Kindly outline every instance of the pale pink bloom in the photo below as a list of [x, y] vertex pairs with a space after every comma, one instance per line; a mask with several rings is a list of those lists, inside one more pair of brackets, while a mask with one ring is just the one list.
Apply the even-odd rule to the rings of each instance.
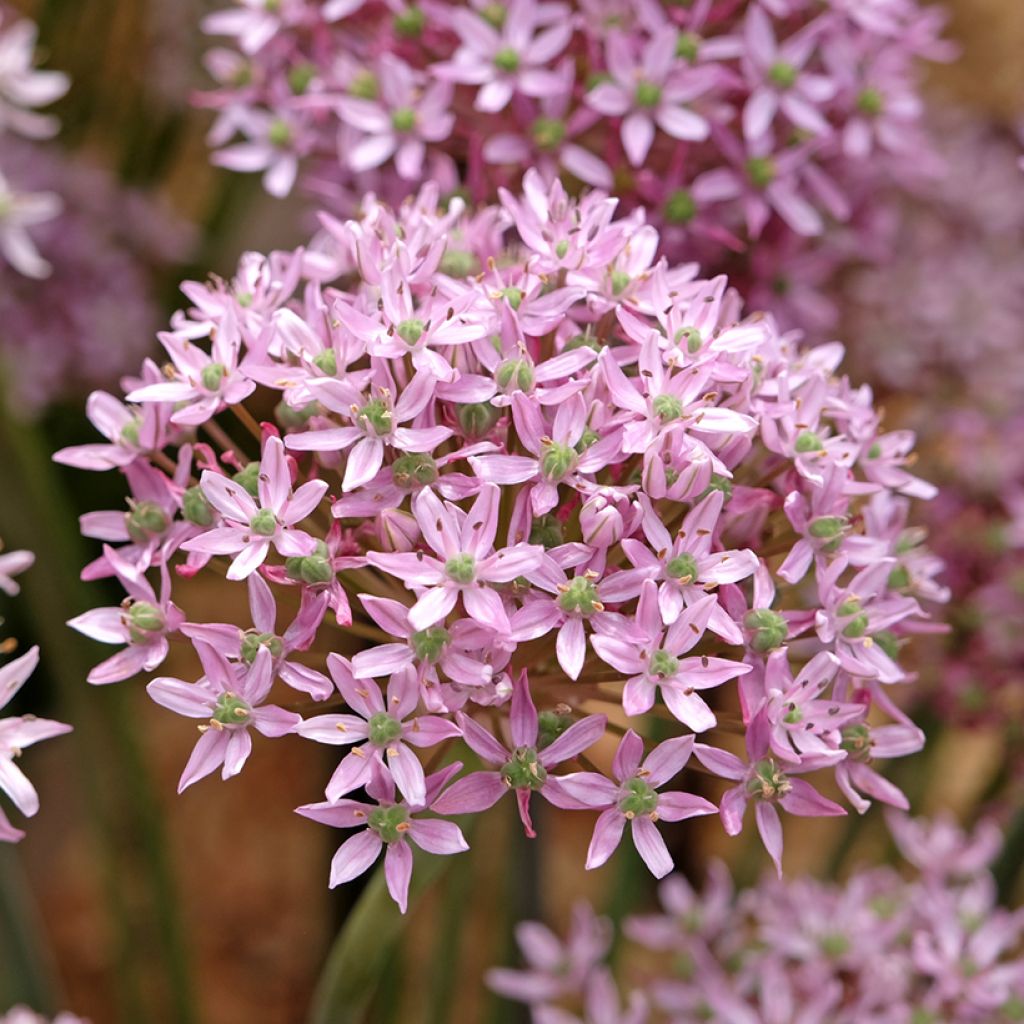
[[[34, 816], [40, 807], [36, 790], [15, 762], [23, 749], [37, 742], [72, 731], [70, 725], [27, 715], [0, 719], [0, 790], [8, 796], [19, 811], [26, 816]], [[36, 668], [39, 660], [38, 647], [32, 647], [24, 654], [0, 668], [0, 711], [8, 704]], [[12, 825], [0, 806], [0, 842], [17, 842], [25, 834]]]
[[505, 10], [501, 28], [497, 29], [478, 13], [465, 8], [455, 8], [449, 16], [452, 28], [458, 33], [462, 43], [450, 61], [439, 63], [433, 69], [434, 74], [443, 80], [479, 86], [474, 105], [477, 110], [489, 114], [503, 110], [517, 92], [530, 96], [542, 96], [560, 86], [559, 77], [548, 68], [565, 49], [573, 35], [573, 26], [566, 5], [535, 0], [511, 0]]
[[0, 254], [18, 272], [32, 278], [45, 278], [52, 272], [52, 266], [39, 252], [29, 233], [29, 229], [53, 219], [61, 212], [63, 205], [58, 195], [51, 192], [30, 193], [15, 191], [0, 172]]
[[514, 680], [509, 723], [511, 746], [504, 746], [490, 733], [470, 717], [459, 711], [456, 716], [465, 742], [482, 760], [498, 769], [475, 772], [457, 781], [433, 806], [441, 814], [477, 813], [491, 807], [508, 792], [514, 792], [520, 817], [527, 836], [535, 837], [529, 808], [531, 795], [537, 793], [556, 807], [577, 808], [585, 807], [561, 786], [561, 777], [551, 775], [550, 770], [560, 763], [571, 760], [597, 742], [604, 733], [607, 720], [605, 715], [590, 715], [575, 722], [546, 745], [540, 745], [539, 718], [530, 691], [527, 674], [524, 670]]
[[414, 807], [426, 802], [425, 778], [420, 761], [410, 747], [429, 747], [461, 734], [456, 724], [439, 717], [419, 713], [420, 688], [414, 672], [407, 668], [393, 673], [383, 694], [375, 681], [355, 679], [348, 661], [335, 653], [327, 658], [328, 669], [338, 690], [354, 714], [328, 714], [306, 719], [295, 729], [299, 734], [320, 743], [353, 747], [340, 763], [328, 783], [325, 794], [329, 801], [335, 801], [355, 789], [368, 785], [375, 770], [388, 773], [407, 802]]
[[258, 500], [253, 499], [241, 485], [214, 471], [204, 470], [200, 483], [205, 497], [222, 518], [222, 525], [209, 530], [182, 545], [185, 550], [215, 555], [235, 555], [227, 573], [228, 579], [244, 579], [264, 562], [272, 545], [283, 557], [308, 556], [315, 548], [315, 538], [295, 527], [316, 510], [328, 488], [328, 482], [321, 480], [309, 480], [293, 492], [290, 472], [282, 441], [276, 437], [269, 437], [264, 445], [258, 480]]
[[105, 544], [104, 557], [128, 596], [119, 606], [92, 609], [67, 621], [70, 627], [100, 643], [126, 645], [124, 649], [93, 668], [86, 679], [93, 684], [106, 684], [130, 678], [143, 671], [150, 672], [163, 663], [169, 651], [168, 635], [176, 633], [184, 621], [184, 614], [170, 600], [170, 578], [166, 564], [160, 567], [161, 586], [159, 598], [143, 573], [115, 550]]
[[416, 817], [418, 812], [434, 809], [447, 783], [462, 767], [461, 761], [454, 763], [426, 778], [424, 802], [414, 805], [406, 801], [396, 802], [394, 785], [389, 774], [382, 771], [376, 774], [367, 787], [368, 796], [377, 801], [376, 805], [348, 799], [307, 805], [297, 808], [298, 814], [338, 828], [362, 828], [366, 829], [342, 843], [331, 861], [330, 887], [336, 887], [365, 873], [385, 850], [384, 872], [389, 893], [404, 914], [407, 909], [409, 884], [413, 865], [411, 843], [434, 855], [450, 855], [470, 849], [460, 830], [454, 823], [434, 818]]
[[69, 78], [62, 72], [37, 70], [34, 65], [37, 36], [36, 26], [28, 19], [14, 20], [17, 16], [6, 10], [0, 14], [0, 135], [8, 130], [30, 138], [43, 139], [54, 135], [59, 128], [56, 118], [35, 112], [32, 108], [49, 105], [64, 95], [70, 86]]
[[748, 10], [744, 27], [745, 47], [743, 63], [748, 80], [754, 85], [743, 109], [743, 132], [748, 141], [758, 140], [769, 132], [779, 110], [797, 128], [816, 135], [827, 134], [832, 130], [822, 109], [837, 93], [837, 84], [826, 75], [807, 72], [806, 66], [814, 55], [826, 25], [825, 20], [813, 21], [781, 44], [777, 43], [771, 20], [767, 14], [755, 5]]
[[612, 768], [615, 782], [593, 772], [577, 773], [561, 777], [560, 782], [563, 789], [583, 804], [603, 810], [596, 823], [589, 850], [586, 867], [591, 870], [604, 864], [618, 846], [625, 826], [629, 824], [634, 845], [649, 870], [659, 879], [672, 871], [673, 862], [664, 841], [654, 825], [659, 819], [672, 822], [714, 813], [718, 808], [704, 798], [683, 792], [660, 793], [656, 791], [681, 772], [693, 750], [693, 736], [676, 737], [658, 744], [645, 758], [643, 740], [632, 730], [628, 730], [618, 746]]
[[198, 727], [201, 734], [183, 771], [178, 786], [178, 793], [221, 767], [224, 781], [236, 775], [242, 770], [252, 750], [250, 727], [267, 737], [278, 737], [294, 731], [301, 720], [299, 715], [266, 702], [274, 680], [273, 659], [269, 648], [261, 647], [251, 665], [232, 666], [215, 648], [197, 641], [195, 647], [205, 673], [197, 683], [190, 683], [171, 677], [158, 677], [148, 684], [147, 691], [155, 702], [182, 716], [207, 721]]
[[416, 495], [412, 505], [424, 539], [437, 558], [418, 553], [368, 553], [367, 558], [370, 564], [400, 578], [410, 587], [421, 591], [409, 614], [409, 623], [414, 629], [425, 630], [444, 620], [461, 598], [467, 615], [481, 624], [502, 634], [509, 634], [511, 627], [502, 598], [492, 585], [508, 583], [537, 569], [543, 559], [543, 549], [537, 545], [519, 544], [494, 550], [500, 491], [495, 484], [484, 484], [468, 515], [451, 503], [444, 503], [427, 487]]
[[633, 38], [617, 31], [608, 37], [605, 48], [610, 80], [601, 82], [585, 96], [586, 103], [606, 116], [623, 118], [620, 131], [622, 144], [630, 164], [635, 167], [643, 164], [654, 142], [657, 127], [673, 139], [698, 142], [707, 138], [710, 130], [708, 120], [685, 105], [712, 89], [717, 76], [712, 69], [691, 69], [677, 58], [678, 33], [667, 27], [645, 42], [640, 58], [635, 55]]
[[804, 756], [799, 765], [780, 765], [770, 754], [770, 729], [767, 715], [761, 711], [748, 723], [746, 737], [747, 763], [726, 751], [699, 743], [694, 744], [694, 752], [703, 765], [715, 774], [738, 783], [723, 795], [720, 806], [720, 814], [727, 833], [735, 836], [742, 831], [744, 815], [748, 802], [753, 801], [758, 832], [781, 877], [782, 867], [783, 834], [777, 806], [797, 816], [839, 816], [847, 814], [842, 807], [823, 796], [806, 781], [792, 775], [821, 768], [828, 762], [818, 757]]
[[455, 115], [449, 110], [453, 87], [444, 81], [429, 81], [421, 74], [391, 54], [384, 54], [379, 61], [380, 100], [372, 100], [349, 96], [339, 97], [335, 102], [340, 119], [362, 134], [362, 139], [342, 155], [354, 172], [369, 171], [392, 159], [398, 174], [403, 179], [418, 180], [422, 173], [428, 143], [439, 143], [449, 136], [455, 123]]
[[642, 585], [635, 620], [642, 639], [633, 642], [608, 635], [595, 635], [590, 642], [598, 656], [617, 670], [628, 675], [622, 698], [624, 712], [632, 717], [651, 711], [659, 690], [666, 706], [675, 717], [695, 732], [702, 732], [715, 726], [716, 718], [698, 691], [719, 686], [728, 681], [751, 671], [752, 666], [731, 659], [705, 656], [682, 657], [702, 640], [717, 602], [715, 595], [706, 595], [683, 610], [666, 630], [659, 611], [656, 583], [647, 579]]
[[33, 565], [35, 560], [35, 555], [31, 552], [23, 550], [15, 550], [0, 555], [0, 590], [12, 598], [20, 592], [20, 586], [13, 578], [25, 571]]

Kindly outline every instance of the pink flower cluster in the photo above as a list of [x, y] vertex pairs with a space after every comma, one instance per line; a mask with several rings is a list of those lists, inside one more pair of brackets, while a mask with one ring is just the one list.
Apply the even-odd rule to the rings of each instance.
[[1024, 690], [1024, 639], [1017, 625], [1024, 614], [1024, 451], [1011, 441], [1024, 431], [1024, 350], [1017, 339], [1024, 308], [1024, 183], [1019, 165], [1020, 143], [1006, 131], [963, 112], [947, 112], [934, 117], [946, 173], [921, 191], [892, 203], [877, 264], [852, 275], [844, 296], [851, 354], [858, 373], [892, 394], [903, 422], [915, 429], [927, 475], [943, 487], [939, 499], [930, 505], [921, 521], [929, 531], [929, 545], [947, 563], [942, 579], [951, 591], [951, 630], [946, 643], [931, 645], [919, 666], [933, 708], [937, 690], [942, 713], [953, 722], [1014, 722]]
[[[5, 5], [0, 3], [0, 138], [7, 147], [6, 135], [12, 134], [35, 140], [50, 138], [59, 128], [55, 118], [39, 113], [35, 108], [49, 105], [65, 94], [70, 83], [62, 72], [37, 70], [34, 65], [36, 36], [36, 28], [30, 21], [20, 18]], [[32, 240], [30, 229], [57, 216], [61, 209], [60, 197], [51, 192], [29, 192], [12, 187], [0, 165], [0, 258], [21, 274], [34, 278], [46, 277], [50, 270], [48, 262], [39, 254]]]
[[[729, 834], [740, 832], [748, 803], [773, 859], [781, 859], [780, 809], [803, 816], [845, 814], [804, 777], [826, 769], [859, 811], [873, 798], [904, 807], [905, 797], [875, 769], [879, 760], [915, 752], [923, 735], [895, 706], [889, 691], [908, 681], [899, 650], [927, 621], [937, 567], [907, 532], [910, 501], [933, 492], [910, 472], [912, 435], [884, 431], [870, 392], [840, 377], [841, 345], [806, 348], [762, 313], [747, 314], [727, 281], [657, 259], [658, 233], [637, 214], [614, 220], [616, 202], [597, 192], [577, 201], [528, 172], [523, 194], [467, 216], [458, 202], [440, 210], [436, 185], [394, 210], [370, 198], [358, 221], [323, 217], [324, 231], [307, 249], [244, 257], [235, 278], [184, 285], [190, 304], [160, 337], [168, 358], [125, 381], [125, 400], [96, 392], [87, 411], [105, 441], [58, 452], [57, 461], [89, 470], [118, 470], [130, 490], [126, 508], [86, 514], [81, 531], [104, 545], [83, 578], [115, 577], [126, 593], [122, 605], [86, 612], [71, 625], [119, 650], [90, 674], [92, 683], [110, 683], [160, 668], [174, 639], [195, 647], [196, 680], [158, 677], [147, 688], [155, 701], [200, 723], [200, 738], [180, 780], [182, 789], [218, 769], [225, 779], [242, 770], [254, 737], [293, 734], [346, 749], [320, 801], [300, 813], [355, 832], [334, 857], [332, 885], [359, 875], [384, 852], [392, 895], [404, 906], [413, 844], [442, 855], [466, 848], [453, 816], [479, 812], [512, 794], [528, 835], [535, 797], [560, 808], [599, 810], [588, 866], [604, 863], [629, 825], [632, 840], [656, 876], [673, 863], [656, 824], [719, 811]], [[176, 578], [214, 571], [246, 587], [233, 622], [198, 622], [180, 607]], [[678, 789], [680, 771], [696, 763], [729, 783], [720, 805]], [[654, 714], [673, 723], [676, 735], [653, 747], [643, 737]], [[442, 762], [460, 738], [477, 770]], [[621, 737], [614, 758], [605, 733]]]
[[228, 41], [207, 54], [206, 65], [218, 86], [198, 99], [217, 114], [209, 136], [216, 164], [238, 171], [261, 172], [268, 192], [285, 196], [301, 174], [303, 185], [334, 209], [350, 215], [368, 190], [396, 201], [429, 179], [480, 202], [494, 200], [498, 187], [519, 187], [524, 167], [536, 167], [545, 179], [612, 190], [628, 208], [644, 206], [673, 259], [683, 251], [710, 266], [762, 236], [805, 239], [846, 221], [888, 181], [918, 171], [929, 146], [921, 129], [917, 58], [947, 59], [951, 49], [939, 39], [943, 15], [912, 0], [771, 0], [767, 2], [708, 0], [664, 5], [654, 0], [533, 0], [406, 3], [402, 0], [288, 0], [272, 3], [239, 0], [205, 19], [204, 30]]
[[526, 965], [523, 970], [493, 969], [487, 980], [500, 995], [530, 1004], [534, 1024], [645, 1024], [649, 1021], [718, 1021], [730, 1024], [1010, 1024], [1024, 1017], [1024, 914], [999, 908], [988, 865], [1000, 845], [999, 829], [986, 824], [967, 837], [950, 821], [923, 822], [892, 815], [891, 828], [903, 855], [918, 868], [918, 877], [909, 881], [890, 869], [859, 870], [844, 883], [766, 878], [754, 888], [736, 892], [723, 865], [713, 864], [703, 891], [695, 891], [681, 875], [666, 879], [660, 887], [661, 913], [627, 919], [623, 930], [631, 946], [621, 955], [630, 979], [624, 997], [605, 963], [612, 939], [611, 926], [584, 904], [577, 906], [566, 941], [535, 921], [520, 925], [517, 935]]
[[[31, 816], [39, 810], [39, 799], [35, 788], [15, 762], [25, 748], [35, 743], [70, 731], [71, 726], [29, 715], [0, 718], [0, 791], [6, 795], [22, 815]], [[40, 652], [36, 646], [0, 667], [0, 712], [10, 703], [38, 665]], [[0, 591], [9, 597], [15, 597], [21, 589], [15, 578], [34, 563], [34, 555], [27, 551], [12, 551], [0, 554]], [[0, 805], [0, 842], [18, 842], [25, 833], [11, 823]], [[0, 655], [9, 654], [16, 646], [13, 640], [0, 640]]]

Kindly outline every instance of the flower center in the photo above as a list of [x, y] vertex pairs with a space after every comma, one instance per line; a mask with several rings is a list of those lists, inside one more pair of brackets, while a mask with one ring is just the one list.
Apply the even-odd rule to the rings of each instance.
[[603, 610], [603, 606], [598, 598], [597, 588], [592, 581], [584, 577], [577, 577], [569, 583], [559, 597], [558, 602], [561, 609], [566, 612], [587, 615]]
[[410, 643], [417, 659], [434, 664], [438, 662], [451, 638], [450, 633], [444, 628], [435, 626], [422, 631], [414, 632], [410, 638]]
[[860, 723], [844, 727], [841, 731], [841, 749], [847, 752], [848, 757], [852, 760], [863, 762], [869, 761], [871, 748], [873, 742], [870, 733], [870, 727], [866, 724]]
[[577, 453], [567, 445], [553, 442], [548, 444], [541, 460], [541, 473], [544, 478], [552, 482], [561, 480], [575, 469], [577, 462]]
[[811, 431], [804, 431], [797, 436], [795, 443], [795, 452], [803, 454], [824, 450], [824, 445], [819, 435]]
[[744, 620], [745, 627], [752, 632], [751, 644], [754, 649], [762, 654], [778, 647], [785, 641], [788, 630], [786, 621], [782, 615], [769, 609], [754, 609], [747, 613]]
[[637, 776], [625, 782], [620, 791], [621, 795], [618, 804], [619, 810], [629, 819], [642, 815], [652, 815], [656, 810], [658, 803], [658, 794], [647, 782]]
[[494, 65], [501, 71], [508, 73], [513, 73], [519, 68], [520, 60], [519, 54], [512, 47], [503, 47], [496, 52], [494, 56]]
[[402, 321], [397, 327], [396, 331], [400, 338], [410, 346], [414, 346], [421, 338], [425, 330], [425, 323], [420, 319], [415, 318]]
[[875, 117], [882, 113], [884, 106], [884, 99], [882, 93], [878, 90], [870, 87], [863, 90], [857, 98], [857, 109], [862, 113], [870, 117]]
[[786, 62], [779, 61], [772, 65], [768, 72], [768, 76], [771, 82], [781, 89], [786, 90], [792, 87], [795, 83], [798, 76], [798, 71], [794, 66]]
[[377, 807], [370, 811], [367, 819], [369, 827], [376, 832], [385, 843], [392, 844], [402, 839], [405, 832], [409, 831], [409, 812], [405, 807], [397, 805]]
[[505, 782], [510, 788], [536, 790], [541, 789], [547, 778], [547, 773], [544, 767], [539, 763], [537, 748], [524, 746], [516, 749], [509, 761], [505, 763], [501, 769], [501, 774]]
[[429, 453], [406, 453], [398, 457], [392, 465], [392, 473], [395, 484], [401, 488], [410, 490], [419, 486], [424, 486], [434, 483], [438, 477], [438, 471], [435, 461]]
[[699, 569], [696, 560], [691, 554], [684, 553], [669, 560], [666, 566], [666, 573], [670, 577], [685, 585], [697, 579]]
[[635, 101], [638, 106], [644, 108], [652, 108], [658, 105], [662, 96], [662, 91], [661, 87], [654, 83], [649, 81], [642, 81], [637, 84], [635, 92]]
[[395, 109], [391, 115], [391, 120], [394, 130], [399, 133], [407, 133], [412, 131], [416, 123], [416, 114], [414, 110], [408, 107]]
[[689, 191], [680, 188], [672, 193], [665, 205], [664, 214], [666, 221], [673, 224], [687, 224], [693, 219], [697, 212], [697, 205], [695, 199]]
[[252, 664], [261, 648], [265, 647], [270, 650], [273, 657], [278, 658], [283, 652], [283, 640], [271, 633], [249, 630], [244, 634], [241, 644], [241, 658], [248, 664]]
[[679, 660], [668, 652], [664, 650], [658, 650], [651, 656], [650, 663], [649, 673], [654, 676], [664, 679], [672, 678], [677, 672], [679, 668]]
[[223, 378], [226, 373], [226, 368], [223, 364], [217, 363], [209, 363], [201, 370], [201, 381], [204, 388], [209, 391], [216, 392], [220, 388]]
[[527, 393], [532, 389], [534, 381], [534, 374], [531, 362], [526, 359], [509, 359], [500, 365], [495, 375], [496, 382], [501, 389], [507, 391], [510, 387]]
[[153, 537], [162, 534], [167, 528], [169, 524], [168, 516], [158, 504], [148, 501], [141, 501], [133, 504], [125, 518], [127, 530], [131, 539], [137, 543], [144, 544]]
[[370, 401], [359, 410], [359, 418], [366, 421], [370, 428], [380, 437], [388, 434], [392, 431], [393, 415], [391, 409], [384, 400], [378, 398]]
[[403, 729], [402, 722], [385, 712], [378, 712], [371, 716], [368, 722], [368, 733], [371, 744], [378, 746], [385, 746], [401, 736]]
[[445, 564], [445, 572], [449, 579], [456, 583], [464, 585], [472, 583], [475, 577], [475, 558], [469, 553], [460, 553], [448, 559]]
[[775, 180], [777, 173], [774, 161], [767, 157], [753, 157], [748, 160], [746, 166], [749, 178], [755, 187], [761, 189], [765, 188]]
[[333, 349], [326, 349], [313, 357], [313, 364], [320, 370], [331, 377], [337, 373], [337, 360], [336, 355]]
[[532, 128], [533, 137], [536, 144], [541, 150], [552, 150], [557, 148], [565, 138], [566, 130], [566, 123], [558, 118], [540, 117], [534, 121]]
[[664, 422], [670, 422], [680, 419], [683, 413], [683, 403], [677, 396], [666, 394], [656, 396], [652, 404], [655, 414]]
[[250, 720], [252, 710], [250, 705], [232, 692], [225, 692], [218, 697], [211, 721], [223, 726], [234, 725], [244, 725]]
[[145, 643], [149, 638], [146, 634], [160, 633], [165, 625], [165, 618], [160, 608], [147, 601], [137, 601], [132, 604], [127, 612], [127, 625], [132, 642]]
[[266, 537], [272, 536], [276, 533], [278, 525], [276, 517], [271, 509], [261, 509], [250, 519], [249, 526], [253, 533]]
[[759, 800], [772, 801], [779, 799], [789, 793], [792, 787], [786, 776], [773, 759], [764, 759], [754, 765], [753, 773], [746, 784], [748, 793]]

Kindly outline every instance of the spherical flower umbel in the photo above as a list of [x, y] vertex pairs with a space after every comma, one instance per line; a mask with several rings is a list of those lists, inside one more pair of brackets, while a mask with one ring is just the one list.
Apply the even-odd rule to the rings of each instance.
[[[63, 462], [122, 473], [132, 493], [128, 508], [85, 516], [83, 530], [106, 541], [87, 577], [116, 577], [128, 591], [124, 606], [80, 617], [78, 627], [128, 646], [101, 678], [154, 667], [171, 637], [193, 643], [201, 661], [192, 681], [162, 678], [149, 685], [155, 700], [203, 725], [183, 786], [220, 767], [230, 777], [249, 755], [252, 728], [271, 738], [290, 732], [343, 750], [322, 802], [302, 812], [339, 826], [368, 825], [335, 864], [334, 882], [356, 876], [386, 847], [391, 891], [404, 901], [410, 842], [451, 854], [463, 843], [436, 818], [480, 813], [513, 792], [526, 833], [533, 836], [535, 796], [562, 812], [602, 810], [589, 865], [605, 861], [627, 822], [648, 866], [660, 876], [671, 863], [658, 826], [716, 810], [714, 802], [686, 793], [690, 754], [735, 784], [721, 804], [727, 830], [737, 832], [750, 799], [773, 858], [782, 852], [777, 805], [799, 814], [843, 814], [802, 778], [810, 771], [834, 772], [859, 811], [870, 795], [898, 805], [902, 797], [871, 767], [872, 757], [911, 753], [918, 736], [885, 691], [908, 680], [898, 655], [940, 591], [893, 574], [891, 523], [879, 501], [925, 494], [902, 436], [883, 475], [869, 464], [889, 443], [869, 394], [839, 376], [840, 346], [806, 347], [763, 314], [747, 315], [729, 284], [656, 259], [657, 235], [636, 213], [614, 220], [614, 201], [597, 192], [576, 201], [529, 173], [526, 194], [468, 215], [457, 201], [441, 210], [436, 185], [394, 210], [370, 197], [358, 221], [329, 218], [311, 246], [262, 261], [250, 254], [237, 280], [187, 284], [190, 307], [174, 317], [176, 337], [188, 337], [188, 365], [226, 369], [198, 398], [182, 389], [180, 358], [162, 384], [146, 369], [124, 405], [97, 397], [89, 411], [108, 443], [58, 454]], [[236, 625], [193, 618], [174, 579], [219, 570], [239, 598]], [[797, 530], [796, 505], [839, 525], [819, 545]], [[463, 775], [450, 764], [463, 743], [483, 764]], [[650, 746], [654, 715], [673, 732]], [[626, 733], [614, 758], [606, 732]], [[749, 765], [730, 749], [746, 736]], [[232, 355], [212, 355], [227, 332]], [[349, 794], [363, 787], [377, 807]], [[279, 634], [285, 603], [292, 623]]]

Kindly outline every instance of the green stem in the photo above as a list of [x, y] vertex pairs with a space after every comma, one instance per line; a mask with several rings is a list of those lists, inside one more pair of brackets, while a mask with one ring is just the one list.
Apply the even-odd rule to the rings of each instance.
[[[387, 891], [382, 861], [347, 918], [330, 952], [316, 989], [308, 1024], [368, 1024], [367, 1012], [403, 934], [405, 920]], [[419, 896], [438, 881], [454, 858], [449, 856], [422, 855], [416, 851], [409, 901], [410, 910], [414, 907]]]

